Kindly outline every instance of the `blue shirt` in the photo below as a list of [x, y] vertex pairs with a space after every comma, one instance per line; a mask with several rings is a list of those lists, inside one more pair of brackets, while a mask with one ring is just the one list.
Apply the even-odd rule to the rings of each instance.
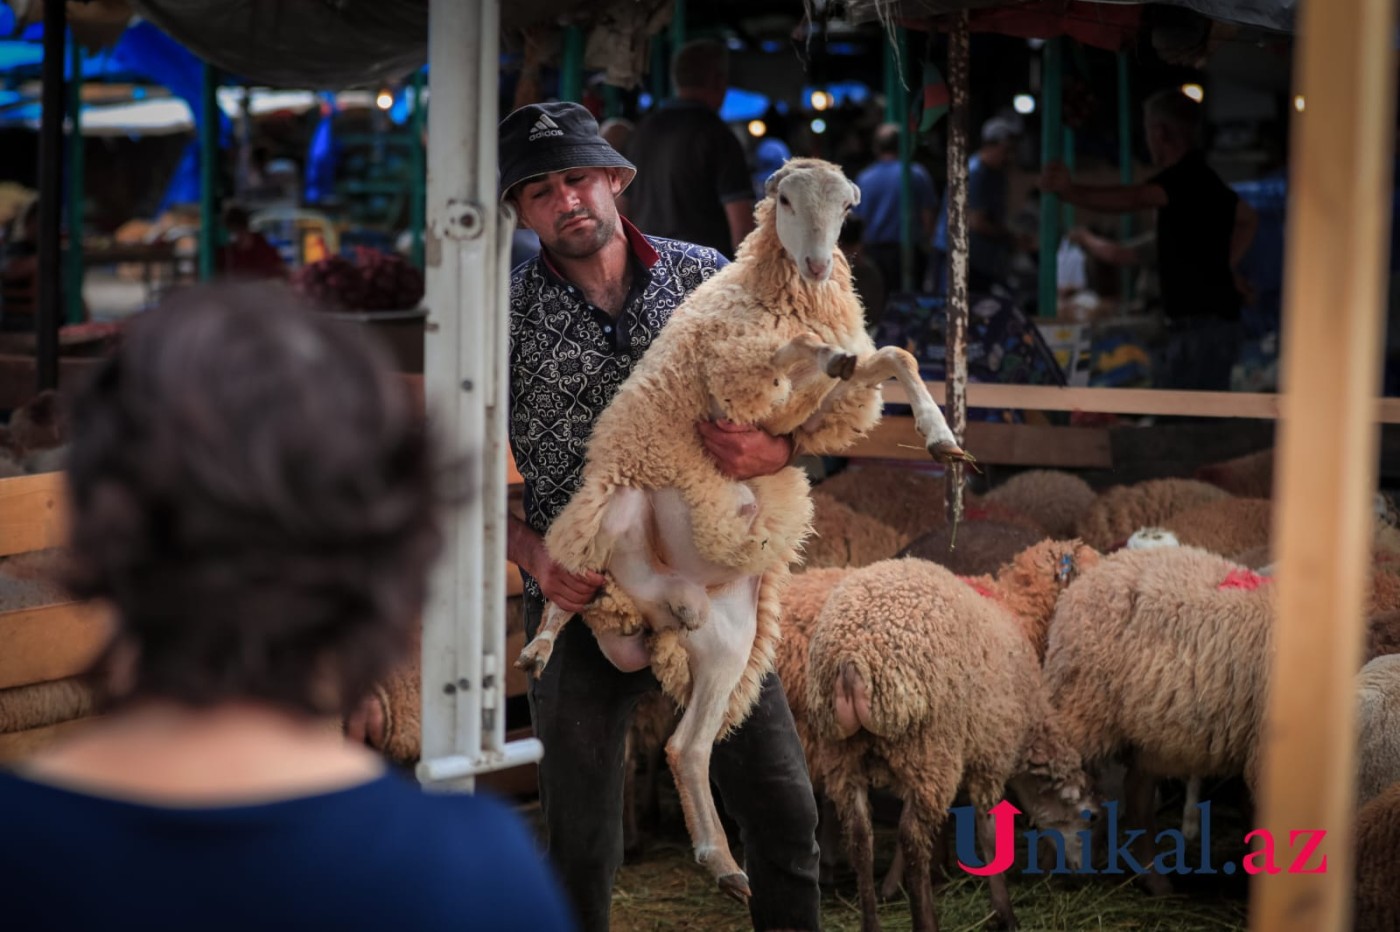
[[[559, 275], [544, 253], [513, 270], [510, 289], [509, 342], [509, 437], [516, 465], [524, 481], [525, 520], [537, 532], [543, 534], [581, 484], [587, 442], [597, 419], [671, 315], [696, 287], [728, 262], [714, 249], [683, 242], [645, 236], [623, 219], [631, 250], [632, 288], [617, 319], [589, 303], [582, 291]], [[531, 595], [540, 595], [537, 582], [526, 574], [523, 581]]]
[[[899, 160], [879, 160], [860, 173], [856, 181], [862, 196], [854, 211], [865, 223], [863, 242], [869, 244], [901, 243], [900, 216], [901, 167]], [[937, 205], [937, 199], [931, 177], [922, 165], [913, 162], [911, 166], [911, 186], [915, 241], [921, 239], [924, 234], [918, 212], [925, 210], [932, 211]]]
[[277, 802], [209, 808], [156, 806], [93, 796], [0, 773], [0, 925], [18, 932], [139, 930], [143, 932], [238, 932], [284, 930], [374, 930], [573, 930], [563, 897], [522, 822], [502, 804], [482, 797], [426, 794], [393, 772], [345, 790]]
[[[981, 211], [997, 223], [1005, 225], [1007, 219], [1008, 181], [1006, 173], [983, 164], [979, 156], [974, 155], [969, 161], [968, 194], [967, 212]], [[1009, 244], [1005, 241], [969, 231], [969, 263], [972, 268], [992, 277], [999, 277], [1005, 274], [1009, 255]], [[947, 231], [948, 219], [946, 197], [935, 234], [934, 247], [948, 253]]]

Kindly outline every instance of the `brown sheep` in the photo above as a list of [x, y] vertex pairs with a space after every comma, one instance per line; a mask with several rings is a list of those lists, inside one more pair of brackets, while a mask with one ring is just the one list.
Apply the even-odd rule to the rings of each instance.
[[1099, 552], [1109, 552], [1122, 546], [1133, 532], [1142, 527], [1161, 526], [1171, 517], [1200, 505], [1229, 498], [1229, 494], [1214, 486], [1193, 480], [1173, 479], [1155, 479], [1131, 485], [1112, 488], [1100, 495], [1081, 519], [1077, 535]]
[[1161, 527], [1174, 533], [1182, 545], [1198, 547], [1219, 555], [1229, 557], [1259, 547], [1269, 545], [1273, 504], [1265, 499], [1241, 498], [1226, 498], [1180, 512], [1165, 519]]
[[898, 556], [930, 560], [946, 567], [957, 575], [968, 576], [994, 573], [1016, 555], [1044, 538], [1043, 533], [1022, 526], [993, 521], [967, 521], [957, 529], [955, 542], [952, 529], [945, 527], [926, 533], [899, 552]]
[[801, 566], [808, 570], [830, 567], [861, 566], [892, 557], [909, 541], [903, 534], [874, 517], [856, 511], [846, 504], [819, 489], [813, 491], [811, 497], [814, 508], [813, 533], [804, 545]]
[[1357, 815], [1355, 840], [1356, 846], [1356, 872], [1354, 921], [1353, 932], [1393, 932], [1400, 927], [1400, 886], [1396, 882], [1395, 857], [1400, 848], [1400, 783], [1395, 783], [1364, 806]]
[[1056, 470], [1031, 470], [1016, 475], [991, 490], [984, 496], [983, 501], [1007, 507], [1035, 520], [1051, 538], [1064, 539], [1074, 537], [1079, 519], [1095, 501], [1096, 493], [1083, 479], [1070, 473]]
[[1195, 479], [1212, 484], [1233, 495], [1251, 498], [1271, 498], [1273, 487], [1274, 456], [1272, 447], [1224, 461], [1201, 466], [1195, 472]]
[[892, 528], [908, 541], [946, 523], [945, 482], [942, 477], [908, 467], [854, 465], [814, 486], [814, 491], [831, 496], [859, 513], [867, 515]]

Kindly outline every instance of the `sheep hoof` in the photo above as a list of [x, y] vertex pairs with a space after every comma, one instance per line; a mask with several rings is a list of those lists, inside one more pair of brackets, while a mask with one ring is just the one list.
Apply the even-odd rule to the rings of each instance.
[[679, 625], [686, 631], [693, 631], [701, 627], [705, 619], [704, 614], [685, 601], [678, 601], [667, 605]]
[[927, 446], [928, 453], [936, 460], [943, 463], [964, 462], [976, 469], [976, 458], [951, 441], [934, 441]]
[[854, 374], [858, 361], [858, 356], [848, 353], [835, 353], [828, 358], [824, 370], [828, 376], [842, 380], [849, 380]]
[[528, 676], [537, 679], [541, 676], [552, 654], [553, 641], [548, 639], [542, 640], [537, 638], [524, 648], [515, 662], [515, 667], [525, 672]]
[[751, 890], [747, 876], [741, 871], [716, 878], [718, 885], [722, 891], [742, 904], [747, 906], [751, 898]]

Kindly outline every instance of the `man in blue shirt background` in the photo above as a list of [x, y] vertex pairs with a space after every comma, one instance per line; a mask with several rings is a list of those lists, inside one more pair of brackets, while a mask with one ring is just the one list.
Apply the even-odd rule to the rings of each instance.
[[[982, 125], [980, 146], [969, 162], [967, 217], [969, 244], [968, 288], [972, 293], [988, 293], [993, 285], [1005, 279], [1013, 249], [1021, 240], [1008, 225], [1008, 167], [1013, 159], [1015, 143], [1021, 131], [1019, 121], [998, 115]], [[933, 242], [938, 272], [938, 292], [946, 291], [949, 246], [946, 198]]]
[[[885, 123], [877, 129], [873, 145], [878, 159], [858, 175], [857, 184], [861, 192], [860, 203], [852, 210], [865, 224], [863, 246], [865, 254], [876, 267], [890, 292], [902, 290], [900, 210], [901, 168], [899, 153], [901, 127], [894, 123]], [[914, 211], [914, 266], [913, 285], [916, 290], [923, 287], [927, 270], [927, 245], [933, 236], [937, 199], [934, 184], [927, 170], [921, 164], [911, 163], [912, 207]]]

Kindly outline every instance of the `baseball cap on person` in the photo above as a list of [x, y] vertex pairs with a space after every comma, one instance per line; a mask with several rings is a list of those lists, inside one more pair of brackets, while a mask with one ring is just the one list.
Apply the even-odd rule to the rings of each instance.
[[574, 168], [619, 168], [625, 170], [624, 189], [636, 175], [636, 167], [599, 136], [598, 123], [584, 106], [571, 102], [549, 102], [527, 105], [513, 111], [499, 125], [499, 197], [503, 200], [518, 183], [544, 175]]
[[1022, 134], [1022, 126], [1020, 121], [1003, 116], [996, 116], [986, 121], [981, 127], [981, 139], [984, 144], [996, 143], [1013, 138]]

